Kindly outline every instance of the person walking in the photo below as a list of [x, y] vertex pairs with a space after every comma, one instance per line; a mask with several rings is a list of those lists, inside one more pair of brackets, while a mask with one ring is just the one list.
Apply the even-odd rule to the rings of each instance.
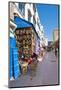
[[57, 49], [55, 47], [55, 56], [57, 56]]

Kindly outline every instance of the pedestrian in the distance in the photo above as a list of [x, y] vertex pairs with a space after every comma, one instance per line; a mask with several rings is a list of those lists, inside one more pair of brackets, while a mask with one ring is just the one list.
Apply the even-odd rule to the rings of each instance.
[[55, 56], [57, 56], [57, 49], [55, 47]]

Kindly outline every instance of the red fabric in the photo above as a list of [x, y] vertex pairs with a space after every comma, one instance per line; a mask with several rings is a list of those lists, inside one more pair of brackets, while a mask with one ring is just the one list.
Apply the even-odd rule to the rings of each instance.
[[28, 60], [28, 64], [31, 64], [32, 60], [31, 58], [29, 59]]

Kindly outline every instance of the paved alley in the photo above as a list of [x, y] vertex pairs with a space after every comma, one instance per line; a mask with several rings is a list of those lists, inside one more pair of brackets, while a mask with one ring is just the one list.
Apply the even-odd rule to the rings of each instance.
[[58, 57], [56, 57], [52, 51], [50, 52], [46, 52], [46, 53], [42, 61], [43, 62], [38, 62], [38, 64], [36, 72], [36, 76], [32, 78], [34, 79], [30, 80], [30, 74], [25, 75], [21, 75], [18, 79], [13, 81], [9, 81], [10, 88], [11, 87], [16, 87], [29, 86], [42, 85], [48, 85], [55, 84], [53, 85], [58, 84]]

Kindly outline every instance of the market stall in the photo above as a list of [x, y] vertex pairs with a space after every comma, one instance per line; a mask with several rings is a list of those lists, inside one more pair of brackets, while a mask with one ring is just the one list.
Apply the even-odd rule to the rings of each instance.
[[[36, 36], [38, 38], [35, 28], [34, 29], [33, 24], [29, 23], [29, 22], [22, 19], [17, 16], [15, 16], [14, 18], [15, 24], [16, 22], [17, 27], [14, 33], [15, 35], [16, 41], [16, 45], [18, 49], [18, 59], [20, 68], [20, 72], [21, 70], [22, 74], [26, 74], [27, 72], [28, 65], [31, 64], [31, 63], [33, 60], [34, 57], [36, 61], [37, 60], [36, 57], [37, 56], [35, 52], [36, 51]], [[35, 53], [35, 56], [32, 57], [32, 55]]]

